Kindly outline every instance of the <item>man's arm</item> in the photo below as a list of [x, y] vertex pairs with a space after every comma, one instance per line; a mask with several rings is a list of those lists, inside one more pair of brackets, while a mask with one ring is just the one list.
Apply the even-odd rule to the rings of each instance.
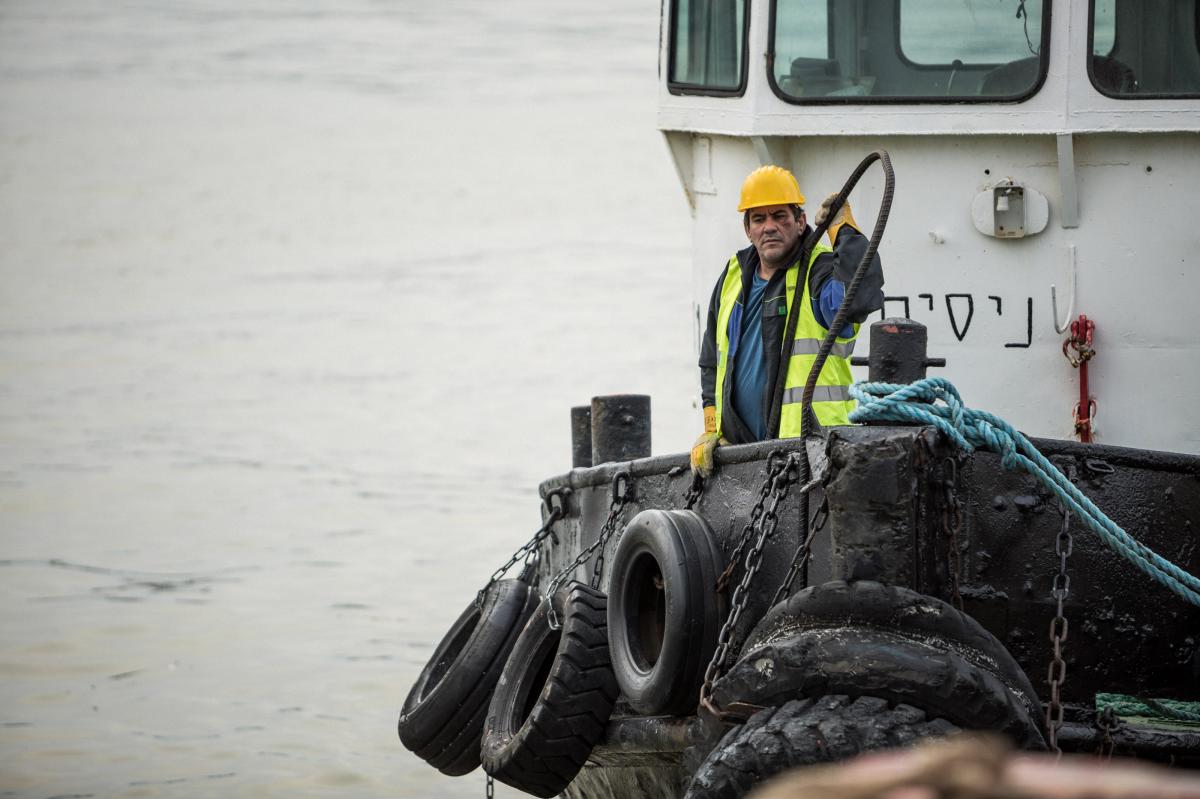
[[704, 431], [695, 442], [690, 453], [690, 465], [694, 476], [704, 478], [711, 476], [715, 467], [714, 453], [716, 448], [725, 441], [721, 438], [716, 419], [716, 401], [715, 390], [718, 355], [716, 341], [717, 317], [720, 293], [724, 277], [718, 279], [710, 299], [705, 331], [701, 342], [699, 364], [701, 375], [701, 391], [704, 416]]
[[[844, 298], [846, 286], [852, 281], [854, 273], [869, 247], [869, 239], [848, 224], [840, 227], [833, 252], [819, 256], [811, 270], [809, 284], [811, 295], [815, 298], [814, 311], [818, 321], [826, 328], [833, 319]], [[866, 271], [848, 311], [847, 323], [861, 323], [873, 312], [882, 308], [884, 280], [880, 256], [877, 251]], [[852, 332], [846, 328], [838, 334], [846, 338]]]
[[701, 343], [699, 359], [702, 407], [716, 406], [715, 390], [718, 356], [716, 340], [717, 317], [719, 301], [719, 294], [723, 280], [719, 278], [714, 287], [709, 305], [705, 330]]

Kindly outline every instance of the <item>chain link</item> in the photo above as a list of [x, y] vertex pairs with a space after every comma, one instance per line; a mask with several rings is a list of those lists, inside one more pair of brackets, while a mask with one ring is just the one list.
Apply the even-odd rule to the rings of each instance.
[[[590, 585], [598, 590], [602, 575], [605, 556], [605, 546], [617, 527], [621, 514], [625, 507], [633, 499], [633, 486], [631, 472], [627, 469], [622, 469], [615, 474], [612, 483], [609, 513], [600, 530], [596, 541], [586, 548], [567, 566], [556, 575], [547, 586], [546, 597], [553, 597], [568, 577], [598, 551]], [[556, 630], [562, 627], [552, 601], [548, 607], [547, 620], [550, 628]]]
[[1049, 636], [1052, 646], [1052, 658], [1048, 667], [1048, 680], [1050, 687], [1050, 700], [1046, 712], [1046, 726], [1050, 749], [1061, 757], [1062, 751], [1057, 742], [1058, 732], [1064, 724], [1064, 706], [1061, 699], [1061, 688], [1066, 679], [1066, 663], [1063, 657], [1063, 645], [1067, 639], [1069, 628], [1068, 621], [1064, 615], [1064, 603], [1069, 594], [1070, 578], [1067, 569], [1067, 562], [1073, 550], [1073, 541], [1070, 531], [1070, 511], [1060, 502], [1059, 507], [1063, 522], [1056, 538], [1055, 550], [1059, 558], [1059, 570], [1053, 581], [1051, 595], [1056, 601], [1056, 614], [1050, 625]]
[[494, 781], [492, 776], [489, 773], [486, 777], [485, 790], [485, 795], [486, 799], [493, 799], [494, 795]]
[[716, 590], [720, 593], [726, 593], [734, 571], [741, 560], [763, 513], [765, 503], [772, 490], [775, 477], [783, 470], [787, 462], [786, 453], [782, 450], [774, 450], [768, 455], [766, 463], [767, 477], [761, 487], [755, 504], [752, 508], [748, 521], [733, 552], [730, 557], [728, 565], [716, 581]]
[[786, 498], [793, 483], [797, 481], [802, 453], [787, 453], [781, 464], [770, 464], [775, 453], [768, 457], [768, 476], [752, 515], [755, 521], [751, 526], [757, 532], [752, 548], [746, 553], [743, 575], [732, 596], [730, 613], [720, 631], [715, 652], [706, 670], [700, 696], [700, 706], [716, 714], [720, 714], [711, 700], [713, 685], [720, 675], [729, 652], [732, 634], [747, 603], [750, 587], [760, 567], [762, 555], [766, 540], [773, 535], [778, 523], [778, 507]]
[[950, 474], [943, 481], [943, 492], [942, 526], [948, 549], [948, 562], [951, 586], [951, 595], [954, 606], [959, 610], [963, 611], [963, 602], [960, 591], [961, 569], [961, 559], [960, 538], [964, 522], [964, 513], [961, 501], [958, 496], [958, 461], [951, 455], [945, 459], [944, 464]]

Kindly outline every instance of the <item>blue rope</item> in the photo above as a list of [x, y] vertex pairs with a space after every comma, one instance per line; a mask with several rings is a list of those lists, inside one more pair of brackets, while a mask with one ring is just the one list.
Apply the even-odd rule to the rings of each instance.
[[850, 415], [850, 421], [909, 422], [934, 426], [968, 453], [980, 448], [1000, 453], [1002, 466], [1009, 470], [1023, 469], [1043, 483], [1107, 545], [1156, 581], [1193, 605], [1200, 607], [1200, 579], [1167, 560], [1133, 538], [1107, 516], [1021, 434], [1005, 421], [987, 412], [965, 407], [955, 387], [947, 379], [934, 377], [907, 384], [858, 382], [850, 387], [850, 394], [860, 404]]

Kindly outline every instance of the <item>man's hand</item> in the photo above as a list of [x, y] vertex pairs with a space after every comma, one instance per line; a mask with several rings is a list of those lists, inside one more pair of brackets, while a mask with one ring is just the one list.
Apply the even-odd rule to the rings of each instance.
[[714, 454], [717, 446], [729, 443], [721, 438], [717, 428], [715, 407], [708, 406], [704, 408], [705, 431], [696, 441], [691, 451], [690, 461], [692, 472], [704, 478], [710, 477], [714, 469]]
[[[842, 225], [848, 225], [858, 232], [859, 228], [852, 214], [848, 199], [842, 205], [830, 223], [827, 232], [831, 244], [836, 244], [837, 235]], [[838, 194], [834, 193], [829, 195], [822, 203], [815, 217], [815, 221], [818, 228], [828, 216], [831, 207]]]

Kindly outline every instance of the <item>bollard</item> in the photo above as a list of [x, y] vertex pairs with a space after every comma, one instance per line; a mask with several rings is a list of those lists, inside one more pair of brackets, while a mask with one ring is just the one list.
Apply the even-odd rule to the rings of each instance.
[[650, 397], [646, 395], [627, 394], [593, 397], [591, 405], [591, 439], [592, 461], [594, 465], [611, 462], [631, 460], [650, 456], [651, 450]]
[[907, 318], [888, 318], [870, 325], [870, 353], [868, 358], [851, 358], [852, 365], [869, 365], [869, 380], [873, 382], [896, 383], [910, 383], [926, 377], [926, 368], [930, 366], [946, 366], [945, 358], [926, 358], [928, 338], [927, 328], [922, 324]]
[[592, 439], [591, 406], [576, 406], [571, 409], [572, 468], [587, 467], [592, 466]]

